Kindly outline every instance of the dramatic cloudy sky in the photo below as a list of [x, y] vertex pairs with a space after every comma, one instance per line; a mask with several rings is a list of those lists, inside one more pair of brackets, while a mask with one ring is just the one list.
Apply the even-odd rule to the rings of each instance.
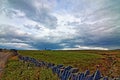
[[0, 0], [0, 48], [5, 48], [26, 49], [46, 49], [44, 48], [51, 49], [106, 49], [116, 49], [120, 48], [120, 0]]

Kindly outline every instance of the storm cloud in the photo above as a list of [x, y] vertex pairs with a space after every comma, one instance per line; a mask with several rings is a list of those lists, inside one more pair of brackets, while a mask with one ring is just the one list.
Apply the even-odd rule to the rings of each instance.
[[30, 1], [22, 0], [0, 0], [0, 48], [5, 48], [26, 49], [46, 49], [44, 48], [51, 49], [64, 49], [62, 50], [71, 49], [100, 49], [104, 50], [111, 49], [116, 49], [120, 48], [120, 5], [119, 7], [120, 1], [118, 0], [115, 1], [111, 0], [101, 0], [97, 1], [93, 0], [45, 0], [28, 0]]

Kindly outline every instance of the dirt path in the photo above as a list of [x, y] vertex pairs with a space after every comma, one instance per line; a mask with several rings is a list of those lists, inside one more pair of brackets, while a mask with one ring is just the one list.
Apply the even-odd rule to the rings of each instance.
[[0, 51], [0, 78], [1, 78], [3, 71], [5, 67], [6, 62], [7, 64], [8, 59], [14, 56], [15, 56], [15, 52], [11, 51]]

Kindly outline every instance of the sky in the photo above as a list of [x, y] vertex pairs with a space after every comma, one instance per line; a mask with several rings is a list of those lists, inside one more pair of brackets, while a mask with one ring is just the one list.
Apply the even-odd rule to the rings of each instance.
[[92, 49], [106, 50], [113, 49], [120, 49], [120, 0], [0, 0], [0, 48], [16, 49], [33, 50], [49, 49], [56, 50], [60, 49], [61, 50], [71, 50]]

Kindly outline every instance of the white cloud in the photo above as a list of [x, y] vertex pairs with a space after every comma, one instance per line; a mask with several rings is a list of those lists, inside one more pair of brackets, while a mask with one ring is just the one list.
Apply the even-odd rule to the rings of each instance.
[[31, 50], [37, 50], [28, 44], [24, 43], [0, 43], [0, 47], [1, 46], [5, 47], [4, 46], [7, 48], [14, 48], [18, 49]]
[[93, 47], [89, 46], [91, 47], [85, 46], [80, 46], [78, 45], [74, 48], [63, 48], [63, 50], [110, 50], [108, 48], [98, 47]]
[[52, 15], [56, 16], [57, 20], [58, 20], [57, 23], [58, 25], [62, 26], [66, 25], [67, 27], [68, 25], [66, 24], [75, 22], [81, 24], [81, 18], [78, 18], [73, 15], [72, 15], [68, 13], [58, 12], [60, 13], [56, 13]]
[[[120, 18], [119, 11], [120, 7], [119, 6], [117, 2], [118, 1], [113, 2], [110, 0], [101, 0], [97, 1], [91, 0], [59, 0], [61, 1], [53, 0], [32, 0], [28, 1], [22, 0], [3, 0], [5, 1], [0, 0], [0, 28], [0, 42], [13, 43], [20, 43], [27, 44], [31, 46], [36, 46], [33, 44], [37, 44], [38, 47], [40, 43], [52, 44], [56, 44], [57, 46], [61, 46], [67, 48], [73, 47], [78, 44], [82, 46], [79, 47], [74, 49], [103, 49], [102, 47], [106, 45], [108, 47], [114, 45], [114, 44], [119, 45], [119, 40], [120, 26], [119, 28], [120, 23], [119, 16]], [[94, 46], [99, 46], [97, 47], [92, 47]], [[104, 45], [99, 45], [99, 44], [103, 44]]]

